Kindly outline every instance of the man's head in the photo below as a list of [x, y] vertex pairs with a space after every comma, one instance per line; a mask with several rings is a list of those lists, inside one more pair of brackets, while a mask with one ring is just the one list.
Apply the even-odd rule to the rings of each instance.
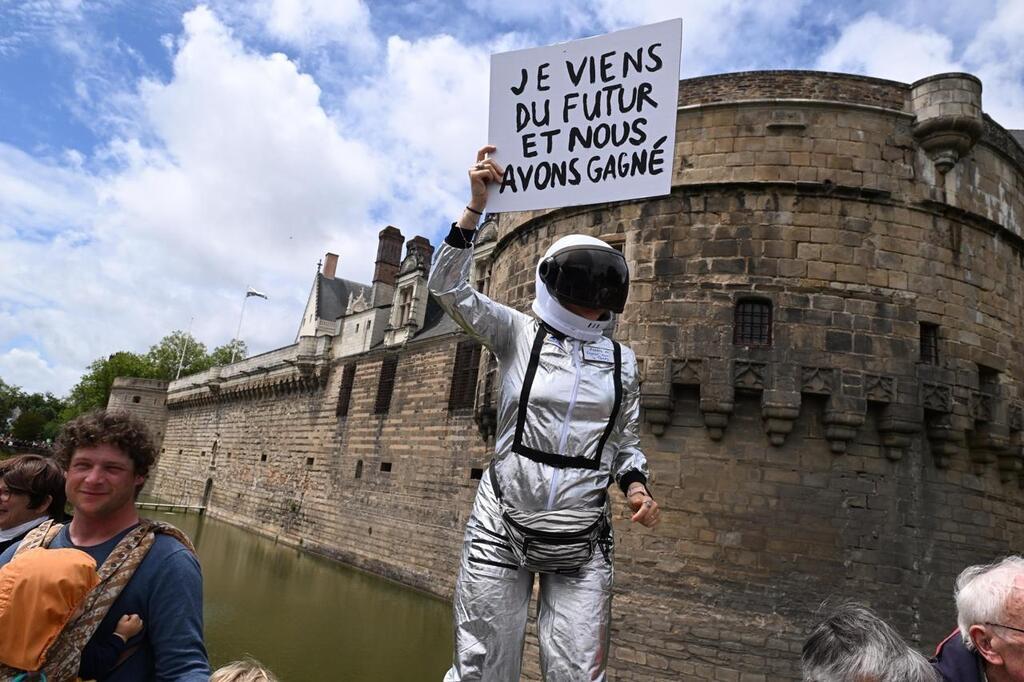
[[1001, 679], [1024, 682], [1024, 556], [1009, 556], [993, 563], [967, 567], [958, 577], [955, 590], [958, 624], [963, 641], [968, 648], [976, 651], [984, 659], [989, 676], [997, 669]]
[[49, 516], [57, 520], [63, 520], [65, 500], [65, 479], [60, 467], [52, 458], [35, 455], [22, 455], [0, 463], [0, 530], [7, 530], [44, 516]]
[[67, 496], [77, 514], [89, 516], [105, 516], [118, 512], [133, 504], [157, 455], [147, 429], [143, 423], [126, 412], [99, 410], [82, 416], [65, 424], [56, 442], [56, 457], [65, 464], [67, 471]]
[[909, 647], [896, 631], [867, 608], [856, 604], [843, 604], [833, 610], [829, 616], [815, 626], [802, 649], [801, 662], [804, 682], [937, 682], [938, 677], [924, 657]]

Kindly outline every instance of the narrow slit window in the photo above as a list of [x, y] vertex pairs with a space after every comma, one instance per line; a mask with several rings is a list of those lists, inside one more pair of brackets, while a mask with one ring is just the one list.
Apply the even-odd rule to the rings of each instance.
[[472, 409], [474, 402], [481, 347], [479, 343], [472, 341], [463, 341], [457, 345], [448, 405], [449, 412]]
[[772, 307], [770, 302], [763, 300], [742, 300], [736, 303], [734, 321], [734, 346], [772, 347]]
[[349, 363], [344, 368], [340, 385], [336, 413], [336, 417], [343, 417], [348, 415], [356, 370], [356, 363]]
[[354, 479], [361, 479], [363, 470], [363, 460], [358, 460], [356, 466]]
[[388, 473], [392, 471], [392, 462], [381, 462], [380, 467], [380, 471]]
[[920, 361], [926, 364], [935, 365], [939, 364], [938, 340], [939, 336], [939, 325], [923, 322], [920, 325]]
[[382, 363], [374, 409], [374, 414], [378, 415], [387, 414], [389, 411], [395, 380], [398, 361], [398, 355], [389, 355], [384, 358]]

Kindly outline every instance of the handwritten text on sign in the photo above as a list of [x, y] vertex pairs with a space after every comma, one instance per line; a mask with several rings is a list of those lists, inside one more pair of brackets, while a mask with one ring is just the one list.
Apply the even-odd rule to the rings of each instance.
[[667, 194], [671, 188], [682, 21], [678, 19], [554, 46], [491, 55], [489, 142], [498, 146], [493, 158], [506, 167], [501, 183], [492, 187], [487, 210], [498, 212], [586, 204]]

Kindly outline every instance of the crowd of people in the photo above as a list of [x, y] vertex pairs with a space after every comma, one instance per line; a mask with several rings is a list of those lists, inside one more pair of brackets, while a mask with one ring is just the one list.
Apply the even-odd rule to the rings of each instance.
[[[648, 485], [650, 473], [639, 439], [639, 372], [633, 351], [610, 338], [616, 314], [623, 312], [630, 276], [623, 254], [587, 234], [563, 237], [550, 246], [537, 264], [533, 316], [494, 302], [469, 284], [476, 226], [485, 209], [489, 185], [500, 181], [502, 171], [484, 146], [469, 171], [471, 198], [437, 254], [428, 286], [440, 305], [466, 332], [487, 346], [498, 362], [500, 394], [494, 456], [481, 481], [466, 529], [454, 598], [455, 653], [445, 681], [515, 682], [519, 680], [528, 609], [535, 582], [539, 583], [537, 626], [542, 674], [547, 682], [605, 681], [610, 639], [614, 547], [608, 489], [612, 481], [622, 489], [633, 522], [656, 527], [663, 512]], [[244, 682], [274, 679], [254, 661], [238, 662], [211, 673], [203, 637], [202, 578], [198, 558], [189, 538], [170, 525], [139, 517], [135, 501], [157, 456], [145, 426], [126, 412], [99, 410], [66, 423], [56, 441], [53, 456], [24, 455], [0, 462], [0, 680], [40, 673], [53, 682], [82, 679], [134, 682], [141, 680]], [[958, 629], [939, 645], [931, 662], [911, 648], [895, 630], [864, 606], [845, 603], [830, 609], [805, 642], [801, 662], [806, 682], [1024, 682], [1024, 557], [1014, 556], [963, 570], [955, 585]]]

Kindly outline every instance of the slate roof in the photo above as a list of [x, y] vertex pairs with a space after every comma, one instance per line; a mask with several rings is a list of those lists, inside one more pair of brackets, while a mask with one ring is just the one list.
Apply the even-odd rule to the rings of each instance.
[[366, 299], [370, 298], [372, 291], [370, 285], [364, 284], [341, 278], [328, 279], [324, 277], [322, 273], [317, 273], [317, 305], [316, 314], [319, 319], [334, 321], [345, 314], [347, 308], [350, 292], [353, 297], [358, 297], [361, 287], [366, 289]]
[[432, 338], [455, 332], [461, 330], [458, 325], [451, 317], [446, 314], [437, 302], [431, 293], [428, 297], [423, 326], [419, 329], [413, 338], [418, 340]]
[[1015, 138], [1020, 145], [1024, 148], [1024, 130], [1009, 130], [1008, 132]]

